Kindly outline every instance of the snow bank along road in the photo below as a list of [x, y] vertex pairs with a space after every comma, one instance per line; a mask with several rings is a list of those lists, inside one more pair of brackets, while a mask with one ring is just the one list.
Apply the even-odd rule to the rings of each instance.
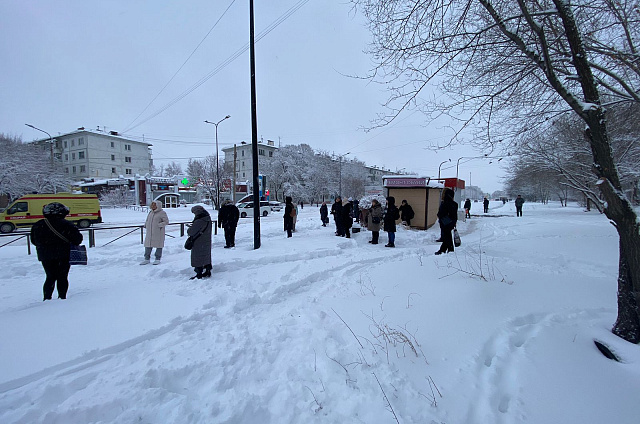
[[[321, 227], [317, 208], [302, 209], [293, 239], [286, 239], [280, 214], [262, 219], [262, 249], [253, 250], [251, 220], [241, 220], [235, 249], [223, 249], [223, 234], [215, 236], [213, 278], [190, 281], [189, 253], [182, 249], [183, 239], [169, 237], [161, 266], [138, 266], [142, 248], [135, 237], [90, 250], [90, 266], [73, 268], [68, 301], [39, 302], [43, 274], [35, 257], [25, 258], [23, 247], [0, 252], [9, 277], [0, 283], [0, 339], [4, 341], [0, 358], [0, 423], [382, 423], [393, 422], [432, 423], [547, 422], [564, 416], [563, 422], [626, 422], [640, 412], [632, 394], [638, 392], [638, 365], [620, 369], [590, 351], [594, 334], [606, 339], [615, 315], [616, 234], [600, 215], [583, 213], [579, 209], [526, 205], [524, 217], [476, 218], [459, 225], [464, 245], [453, 255], [435, 257], [437, 231], [399, 230], [395, 249], [369, 245], [366, 231], [348, 239], [334, 237], [332, 229]], [[139, 222], [140, 214], [108, 210], [115, 222]], [[595, 386], [630, 388], [608, 396]], [[191, 219], [180, 210], [168, 211], [173, 221]], [[563, 377], [567, 369], [575, 378]]]

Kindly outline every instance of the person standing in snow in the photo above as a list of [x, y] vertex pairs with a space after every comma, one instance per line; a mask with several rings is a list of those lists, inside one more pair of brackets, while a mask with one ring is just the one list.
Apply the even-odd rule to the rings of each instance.
[[489, 209], [489, 201], [487, 197], [484, 197], [483, 203], [484, 209], [484, 213], [488, 213]]
[[374, 244], [378, 244], [379, 236], [379, 231], [380, 231], [383, 213], [381, 204], [374, 198], [371, 203], [372, 205], [367, 215], [367, 225], [368, 229], [372, 232], [372, 238], [368, 243]]
[[337, 196], [331, 208], [331, 214], [333, 215], [336, 227], [336, 236], [344, 236], [343, 219], [342, 215], [343, 213], [342, 200], [340, 196]]
[[218, 214], [218, 228], [224, 228], [225, 244], [224, 248], [228, 248], [235, 247], [235, 235], [239, 217], [239, 210], [233, 203], [231, 200], [224, 200]]
[[43, 214], [44, 218], [35, 223], [31, 229], [30, 235], [31, 241], [36, 247], [38, 259], [41, 263], [46, 275], [45, 282], [43, 286], [43, 301], [50, 300], [57, 282], [57, 290], [59, 299], [66, 299], [69, 284], [68, 281], [70, 248], [70, 244], [78, 245], [82, 243], [83, 237], [75, 225], [64, 219], [69, 214], [69, 208], [58, 202], [48, 203], [43, 208]]
[[522, 208], [524, 201], [524, 199], [520, 196], [522, 195], [518, 195], [515, 201], [516, 213], [517, 211], [517, 217], [521, 217], [522, 215]]
[[284, 229], [287, 233], [288, 238], [292, 237], [293, 225], [293, 221], [296, 214], [296, 209], [292, 203], [292, 199], [289, 195], [285, 199], [285, 209], [283, 217], [284, 219]]
[[326, 202], [323, 201], [321, 206], [320, 209], [321, 220], [323, 224], [323, 227], [326, 227], [326, 225], [329, 221], [328, 216], [328, 208]]
[[360, 215], [359, 202], [357, 199], [353, 199], [349, 201], [352, 203], [353, 207], [353, 215], [352, 215], [356, 222], [359, 223], [360, 221]]
[[401, 220], [405, 222], [410, 228], [411, 223], [411, 219], [413, 219], [415, 215], [415, 214], [412, 208], [408, 203], [406, 200], [402, 200], [401, 205], [399, 209], [401, 216]]
[[399, 211], [395, 204], [395, 199], [392, 195], [386, 198], [387, 202], [387, 207], [386, 212], [384, 216], [384, 223], [383, 227], [384, 231], [388, 233], [388, 242], [384, 247], [395, 247], [395, 242], [396, 222], [400, 217]]
[[193, 242], [193, 246], [191, 250], [191, 265], [196, 273], [191, 279], [196, 279], [206, 278], [211, 276], [212, 262], [211, 256], [212, 236], [212, 223], [210, 215], [203, 206], [197, 205], [192, 207], [191, 211], [194, 215], [194, 219], [187, 231], [188, 236], [192, 238]]
[[152, 250], [155, 247], [155, 259], [152, 265], [158, 265], [160, 262], [164, 245], [165, 235], [165, 228], [169, 223], [168, 217], [165, 211], [163, 210], [161, 201], [157, 200], [150, 203], [150, 211], [147, 217], [144, 227], [146, 229], [146, 233], [144, 243], [145, 250], [144, 259], [140, 264], [143, 265], [149, 264]]
[[465, 216], [465, 218], [469, 218], [471, 217], [470, 212], [471, 206], [471, 202], [469, 198], [467, 198], [464, 204]]
[[452, 232], [456, 226], [457, 220], [458, 203], [454, 201], [454, 194], [453, 190], [447, 188], [444, 192], [444, 199], [441, 203], [437, 214], [441, 230], [441, 235], [442, 243], [440, 249], [434, 254], [438, 255], [454, 251], [454, 246]]
[[342, 209], [343, 213], [342, 212], [343, 230], [344, 234], [346, 238], [350, 238], [350, 230], [353, 224], [352, 211], [352, 206], [349, 200], [343, 205]]

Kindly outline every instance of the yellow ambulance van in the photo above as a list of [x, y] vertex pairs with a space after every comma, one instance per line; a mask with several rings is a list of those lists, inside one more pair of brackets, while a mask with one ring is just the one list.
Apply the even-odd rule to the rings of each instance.
[[13, 231], [18, 227], [29, 227], [44, 217], [42, 212], [44, 205], [54, 202], [62, 203], [70, 209], [69, 215], [65, 219], [75, 223], [78, 227], [87, 228], [92, 224], [102, 222], [99, 200], [95, 194], [82, 194], [58, 193], [56, 194], [29, 194], [21, 197], [9, 205], [4, 211], [0, 213], [0, 232], [5, 233], [9, 233]]

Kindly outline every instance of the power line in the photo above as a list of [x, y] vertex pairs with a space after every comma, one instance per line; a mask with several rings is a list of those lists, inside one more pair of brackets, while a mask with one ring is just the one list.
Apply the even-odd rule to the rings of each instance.
[[[144, 119], [137, 124], [132, 126], [130, 125], [124, 132], [132, 130], [154, 118], [184, 98], [202, 85], [239, 57], [250, 48], [248, 43], [233, 54], [214, 69], [189, 88], [161, 108]], [[271, 24], [264, 30], [256, 36], [255, 43], [259, 41], [271, 32], [303, 6], [311, 0], [301, 0], [293, 6]]]
[[157, 94], [147, 105], [133, 121], [127, 125], [125, 130], [126, 132], [134, 122], [140, 118], [140, 117], [160, 95], [167, 87], [191, 58], [222, 19], [226, 14], [236, 0], [232, 0], [229, 5], [195, 48], [183, 63], [164, 86]]

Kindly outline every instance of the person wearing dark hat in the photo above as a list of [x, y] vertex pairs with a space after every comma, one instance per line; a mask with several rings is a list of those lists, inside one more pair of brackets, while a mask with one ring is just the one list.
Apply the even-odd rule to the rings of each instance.
[[415, 214], [412, 208], [408, 203], [407, 200], [402, 200], [401, 205], [399, 209], [401, 216], [401, 220], [405, 222], [406, 222], [407, 226], [411, 227], [411, 219], [413, 219], [415, 215]]
[[387, 206], [383, 221], [383, 227], [384, 231], [388, 233], [388, 242], [384, 247], [395, 247], [395, 243], [396, 221], [400, 218], [400, 214], [398, 209], [395, 204], [395, 199], [392, 195], [386, 198], [387, 202]]
[[292, 202], [292, 198], [288, 195], [285, 199], [285, 209], [283, 217], [284, 221], [284, 229], [287, 233], [288, 238], [292, 237], [292, 232], [294, 228], [294, 218], [296, 215], [296, 209]]
[[211, 254], [212, 237], [211, 218], [209, 213], [205, 210], [203, 206], [197, 205], [192, 207], [191, 211], [194, 215], [194, 219], [187, 231], [188, 236], [192, 238], [193, 242], [193, 246], [191, 250], [191, 265], [196, 273], [191, 279], [199, 279], [211, 276], [212, 263]]
[[440, 249], [434, 254], [438, 255], [454, 251], [454, 246], [452, 232], [456, 226], [457, 220], [458, 203], [454, 199], [454, 194], [453, 190], [446, 188], [444, 192], [444, 198], [439, 207], [437, 215], [441, 231], [441, 235], [442, 243]]
[[333, 215], [336, 227], [336, 236], [345, 236], [343, 224], [343, 213], [342, 200], [340, 196], [335, 198], [335, 200], [330, 210], [330, 214]]
[[43, 286], [44, 301], [52, 299], [52, 295], [57, 281], [57, 290], [59, 299], [66, 299], [69, 285], [68, 281], [70, 248], [71, 244], [78, 245], [82, 243], [83, 237], [75, 225], [65, 219], [69, 212], [69, 208], [60, 203], [55, 202], [47, 204], [43, 208], [44, 218], [33, 225], [30, 235], [31, 241], [36, 247], [38, 259], [41, 263], [46, 275], [45, 282]]
[[231, 200], [225, 200], [222, 205], [218, 213], [218, 228], [223, 228], [225, 236], [225, 248], [230, 248], [235, 247], [235, 235], [237, 226], [239, 219], [239, 210], [233, 203]]

